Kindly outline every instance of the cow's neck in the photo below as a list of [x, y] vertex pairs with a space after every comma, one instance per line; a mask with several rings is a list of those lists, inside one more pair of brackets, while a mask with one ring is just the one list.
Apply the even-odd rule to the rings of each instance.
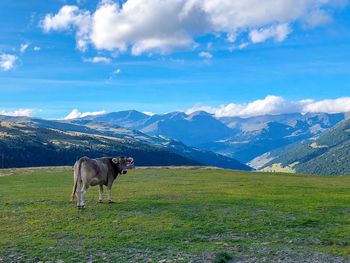
[[111, 157], [110, 162], [113, 169], [113, 174], [114, 180], [121, 172], [118, 165], [113, 162]]

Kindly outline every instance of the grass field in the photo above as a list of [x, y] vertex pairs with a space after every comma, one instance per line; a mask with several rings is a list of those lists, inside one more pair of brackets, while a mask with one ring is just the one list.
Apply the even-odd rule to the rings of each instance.
[[87, 210], [77, 210], [75, 204], [69, 201], [72, 184], [72, 173], [69, 169], [54, 168], [34, 170], [13, 170], [12, 175], [0, 176], [0, 262], [36, 262], [40, 261], [63, 262], [223, 262], [227, 261], [241, 262], [347, 262], [350, 257], [350, 177], [326, 177], [280, 174], [234, 172], [225, 170], [195, 169], [137, 169], [118, 179], [114, 186], [114, 199], [116, 204], [98, 204], [98, 191], [96, 187], [89, 189], [87, 196]]

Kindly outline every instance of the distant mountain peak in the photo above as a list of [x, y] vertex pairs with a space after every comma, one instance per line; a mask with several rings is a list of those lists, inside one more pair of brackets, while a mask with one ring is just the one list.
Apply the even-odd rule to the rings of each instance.
[[113, 112], [105, 114], [104, 116], [119, 117], [138, 119], [150, 117], [150, 116], [141, 112], [134, 110], [126, 110], [128, 111]]
[[189, 120], [195, 118], [202, 117], [206, 118], [210, 117], [208, 118], [213, 118], [215, 117], [211, 114], [205, 111], [198, 111], [194, 112], [188, 115], [188, 118]]
[[186, 113], [179, 111], [177, 111], [175, 112], [168, 113], [166, 114], [161, 116], [165, 118], [176, 119], [183, 119], [187, 117], [188, 115]]

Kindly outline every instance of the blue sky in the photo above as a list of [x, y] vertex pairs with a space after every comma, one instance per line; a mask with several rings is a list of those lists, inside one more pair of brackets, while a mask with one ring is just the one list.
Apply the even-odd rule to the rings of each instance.
[[[105, 39], [101, 32], [102, 43], [92, 37], [84, 47], [79, 49], [76, 44], [79, 39], [77, 26], [72, 24], [57, 25], [57, 20], [52, 20], [63, 6], [71, 5], [77, 6], [76, 16], [89, 12], [93, 14], [102, 4], [97, 1], [46, 1], [30, 0], [14, 1], [2, 0], [0, 4], [0, 54], [12, 55], [17, 58], [10, 67], [0, 71], [0, 109], [3, 113], [15, 111], [19, 109], [30, 109], [35, 116], [50, 118], [63, 118], [74, 108], [82, 112], [105, 111], [114, 111], [130, 109], [159, 113], [205, 107], [209, 109], [232, 103], [243, 106], [270, 95], [279, 96], [289, 105], [304, 99], [319, 101], [344, 97], [350, 97], [350, 8], [343, 0], [341, 5], [317, 6], [317, 10], [327, 13], [327, 17], [315, 25], [307, 25], [303, 17], [313, 15], [306, 10], [304, 16], [283, 19], [280, 15], [269, 23], [242, 25], [231, 31], [237, 31], [234, 41], [228, 39], [228, 28], [233, 24], [215, 24], [202, 32], [202, 24], [192, 31], [192, 20], [181, 25], [170, 25], [160, 32], [153, 32], [153, 28], [134, 29], [131, 36], [124, 39]], [[168, 43], [168, 38], [172, 39], [172, 31], [166, 32], [168, 28], [186, 32], [184, 39], [182, 34], [174, 32], [174, 42], [184, 43], [177, 46], [160, 44], [148, 49], [134, 41], [145, 44], [139, 35], [149, 34], [154, 39], [167, 33], [166, 38], [155, 43]], [[279, 35], [262, 36], [262, 33], [272, 32], [279, 24], [284, 25], [288, 24], [288, 32], [284, 31]], [[44, 18], [51, 13], [51, 24], [43, 25]], [[254, 40], [251, 34], [256, 29], [262, 39]], [[95, 57], [108, 59], [104, 62], [96, 63], [91, 62]], [[111, 41], [112, 48], [103, 47], [107, 41]], [[152, 17], [157, 17], [160, 11], [153, 10]], [[26, 44], [27, 48], [21, 52], [19, 47]], [[113, 5], [112, 1], [104, 1], [105, 5]], [[126, 49], [121, 48], [119, 43], [126, 44]], [[226, 13], [220, 13], [221, 18]]]

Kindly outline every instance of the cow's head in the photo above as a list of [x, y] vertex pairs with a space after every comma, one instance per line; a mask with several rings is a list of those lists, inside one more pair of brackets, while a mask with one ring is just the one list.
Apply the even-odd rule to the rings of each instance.
[[121, 174], [126, 174], [128, 170], [129, 169], [133, 169], [134, 167], [134, 159], [131, 157], [125, 157], [121, 156], [123, 157], [117, 157], [112, 159], [112, 162], [116, 164], [117, 165], [119, 169]]

